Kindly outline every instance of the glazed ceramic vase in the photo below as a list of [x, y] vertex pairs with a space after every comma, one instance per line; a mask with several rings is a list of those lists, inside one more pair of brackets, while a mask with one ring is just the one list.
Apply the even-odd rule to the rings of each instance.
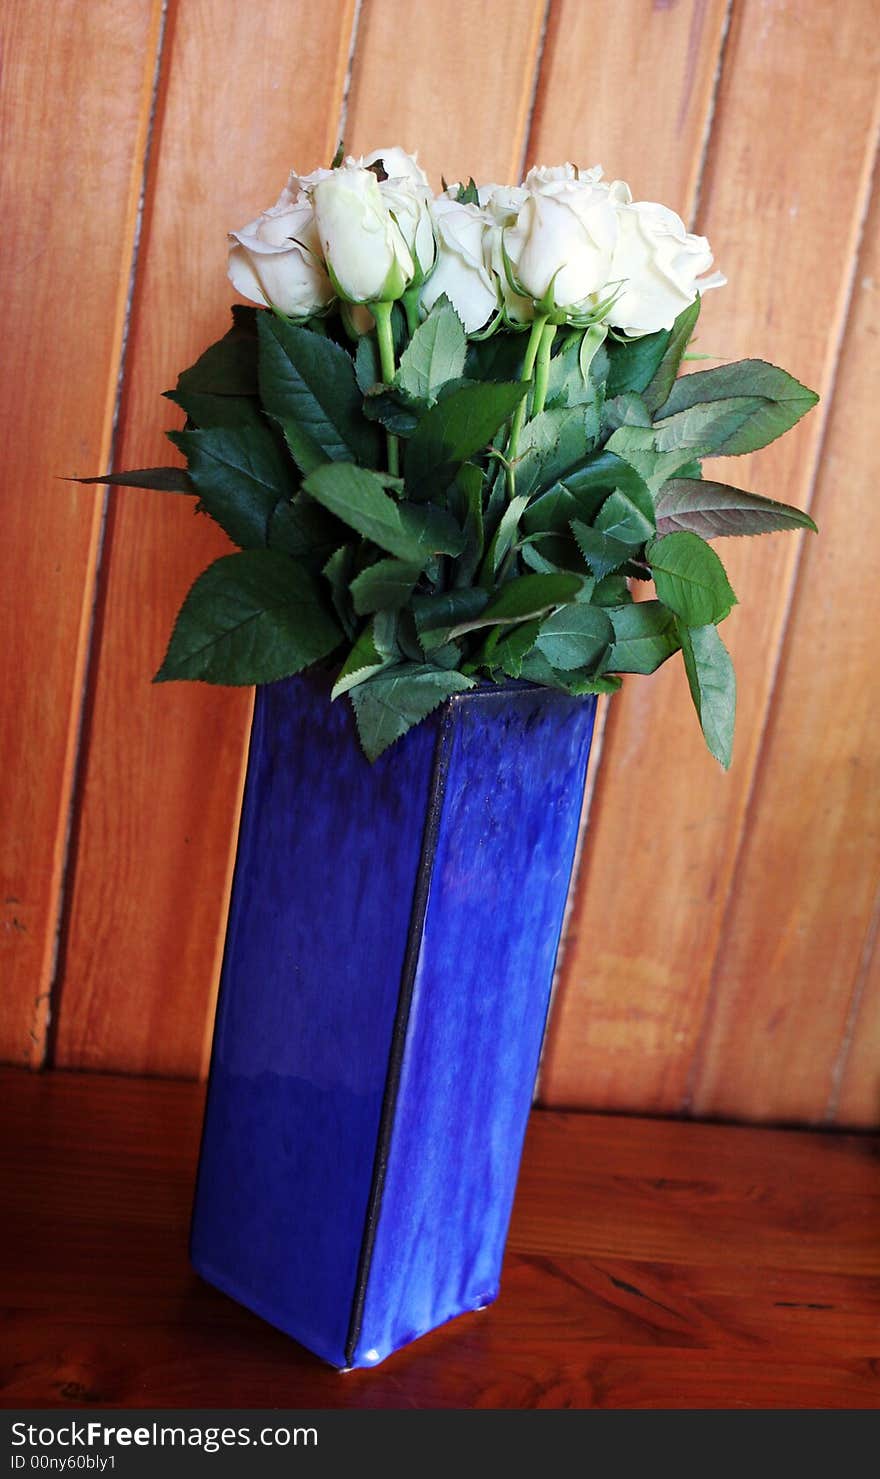
[[257, 691], [217, 1018], [192, 1230], [191, 1261], [204, 1278], [339, 1368], [373, 1365], [433, 1327], [494, 1301], [533, 1091], [576, 841], [596, 701], [526, 685], [486, 686], [453, 697], [370, 765], [359, 748], [351, 707], [329, 699], [329, 682], [302, 676]]

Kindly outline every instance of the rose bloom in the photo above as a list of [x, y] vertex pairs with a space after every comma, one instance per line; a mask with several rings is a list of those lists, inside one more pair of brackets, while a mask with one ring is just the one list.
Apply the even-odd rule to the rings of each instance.
[[497, 311], [499, 304], [499, 279], [484, 259], [484, 236], [491, 219], [480, 206], [459, 202], [454, 198], [458, 187], [451, 187], [447, 193], [434, 200], [433, 209], [438, 239], [438, 250], [436, 266], [422, 288], [420, 298], [422, 308], [427, 312], [442, 294], [446, 294], [468, 333], [475, 333], [485, 327]]
[[368, 169], [378, 165], [385, 178], [378, 177], [380, 194], [402, 233], [413, 258], [416, 270], [413, 280], [416, 284], [424, 280], [433, 268], [436, 256], [435, 233], [431, 210], [431, 193], [428, 178], [418, 164], [416, 156], [408, 153], [398, 146], [373, 151], [357, 162]]
[[599, 181], [600, 168], [577, 172], [572, 165], [532, 168], [523, 185], [523, 198], [512, 224], [504, 228], [504, 245], [517, 283], [525, 295], [550, 310], [571, 310], [574, 316], [589, 309], [591, 296], [602, 292], [609, 278], [612, 258], [619, 232], [614, 188]]
[[329, 274], [340, 296], [353, 303], [392, 301], [400, 297], [415, 276], [416, 268], [412, 253], [403, 233], [382, 194], [376, 174], [353, 159], [347, 159], [342, 165], [314, 183], [308, 191], [314, 207], [318, 231]]
[[313, 211], [307, 199], [296, 200], [286, 186], [275, 205], [239, 231], [230, 233], [228, 272], [234, 287], [243, 296], [257, 303], [272, 306], [290, 317], [305, 318], [321, 311], [333, 300], [334, 290], [324, 266]]
[[677, 315], [694, 301], [697, 294], [725, 284], [726, 279], [719, 271], [705, 277], [714, 260], [707, 238], [689, 233], [676, 213], [662, 205], [650, 202], [634, 202], [630, 199], [622, 202], [618, 210], [619, 234], [610, 269], [611, 288], [618, 287], [618, 294], [607, 315], [607, 322], [631, 335], [640, 335], [671, 328]]

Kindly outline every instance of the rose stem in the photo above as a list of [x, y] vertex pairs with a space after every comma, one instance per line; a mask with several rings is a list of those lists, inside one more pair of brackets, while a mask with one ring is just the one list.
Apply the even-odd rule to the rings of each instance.
[[544, 409], [546, 398], [549, 375], [551, 351], [557, 325], [548, 322], [544, 327], [538, 350], [535, 374], [535, 383], [532, 412], [533, 417], [541, 413]]
[[[383, 380], [388, 386], [392, 383], [395, 373], [395, 362], [393, 338], [391, 323], [392, 303], [385, 301], [379, 301], [370, 305], [376, 324], [380, 363]], [[395, 478], [399, 473], [398, 439], [392, 433], [386, 432], [388, 471]]]
[[[508, 496], [512, 499], [515, 489], [515, 470], [513, 465], [517, 455], [520, 436], [525, 419], [527, 396], [526, 394], [519, 403], [513, 415], [506, 453]], [[535, 361], [542, 338], [546, 321], [546, 315], [535, 317], [530, 334], [520, 377], [521, 382], [531, 381], [535, 365]]]

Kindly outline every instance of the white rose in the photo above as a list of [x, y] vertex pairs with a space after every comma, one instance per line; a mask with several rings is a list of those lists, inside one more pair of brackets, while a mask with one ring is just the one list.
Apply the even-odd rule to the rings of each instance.
[[557, 166], [533, 166], [525, 177], [524, 185], [525, 189], [535, 189], [562, 181], [582, 181], [593, 184], [601, 180], [603, 173], [602, 165], [596, 165], [586, 169], [578, 169], [570, 163]]
[[333, 173], [332, 169], [324, 167], [318, 167], [304, 176], [299, 175], [295, 169], [291, 171], [284, 192], [291, 200], [301, 200], [308, 199], [310, 190], [319, 180], [330, 177]]
[[355, 304], [398, 299], [416, 274], [413, 258], [403, 234], [383, 197], [375, 174], [355, 161], [347, 159], [341, 166], [315, 181], [307, 190], [314, 207], [318, 233], [331, 279], [342, 297]]
[[591, 296], [600, 292], [607, 284], [618, 228], [612, 188], [593, 179], [594, 171], [586, 171], [581, 179], [570, 165], [552, 169], [543, 168], [530, 171], [525, 187], [526, 194], [513, 225], [504, 230], [504, 244], [518, 283], [535, 302], [575, 313], [589, 311]]
[[431, 211], [431, 192], [427, 177], [414, 156], [396, 146], [373, 151], [357, 162], [375, 172], [378, 165], [379, 190], [402, 233], [416, 265], [415, 282], [421, 282], [432, 269], [436, 254], [436, 244]]
[[707, 238], [688, 233], [677, 213], [657, 203], [625, 201], [618, 208], [619, 235], [611, 266], [611, 286], [621, 286], [607, 317], [609, 323], [631, 335], [637, 336], [671, 328], [677, 315], [694, 301], [698, 293], [723, 285], [727, 281], [720, 272], [700, 278], [712, 266], [713, 257]]
[[388, 179], [407, 179], [426, 190], [430, 189], [428, 177], [418, 164], [417, 155], [409, 153], [398, 146], [377, 149], [362, 157], [358, 162], [366, 168], [380, 163]]
[[512, 287], [505, 270], [503, 240], [505, 231], [516, 223], [518, 214], [527, 197], [527, 190], [521, 186], [484, 185], [479, 187], [478, 196], [487, 217], [483, 240], [484, 259], [498, 281], [507, 319], [515, 324], [533, 320], [535, 309], [533, 298], [520, 296]]
[[472, 333], [482, 329], [497, 311], [499, 304], [498, 280], [486, 263], [484, 256], [484, 234], [490, 219], [479, 205], [461, 203], [453, 198], [454, 188], [433, 202], [433, 213], [437, 229], [438, 247], [436, 266], [422, 288], [420, 302], [427, 312], [444, 293], [456, 310], [467, 332]]
[[286, 188], [275, 205], [239, 231], [230, 233], [228, 272], [234, 287], [243, 296], [255, 302], [272, 306], [290, 317], [307, 317], [321, 310], [333, 299], [334, 291], [324, 267], [313, 211], [308, 201], [294, 201]]

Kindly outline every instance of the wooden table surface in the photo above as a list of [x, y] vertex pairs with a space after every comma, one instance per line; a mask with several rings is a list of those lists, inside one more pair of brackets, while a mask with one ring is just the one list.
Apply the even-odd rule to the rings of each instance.
[[880, 1407], [880, 1139], [544, 1112], [532, 1116], [500, 1301], [486, 1311], [460, 1318], [373, 1370], [340, 1375], [197, 1278], [188, 1267], [185, 1245], [204, 1091], [184, 1082], [1, 1070], [2, 1160], [0, 1399], [1, 1406], [520, 1408]]

